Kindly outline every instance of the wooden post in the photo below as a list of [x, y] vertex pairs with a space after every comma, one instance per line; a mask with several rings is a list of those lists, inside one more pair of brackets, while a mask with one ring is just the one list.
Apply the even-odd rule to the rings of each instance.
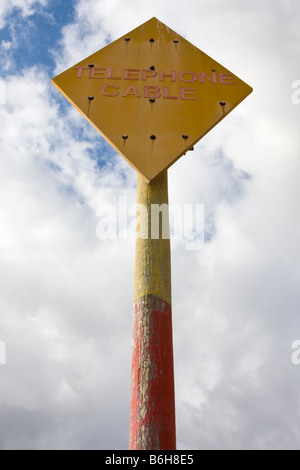
[[132, 375], [131, 383], [130, 450], [176, 450], [175, 411], [172, 325], [171, 296], [171, 271], [169, 225], [168, 188], [168, 177], [166, 171], [149, 184], [142, 177], [138, 175], [137, 196], [137, 226], [133, 328]]

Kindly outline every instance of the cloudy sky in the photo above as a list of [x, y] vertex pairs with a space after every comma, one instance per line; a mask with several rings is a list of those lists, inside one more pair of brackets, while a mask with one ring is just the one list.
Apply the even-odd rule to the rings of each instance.
[[293, 342], [300, 339], [300, 240], [300, 162], [299, 139], [300, 107], [293, 84], [300, 79], [300, 6], [298, 0], [271, 0], [244, 2], [237, 0], [187, 0], [181, 4], [169, 0], [146, 2], [133, 0], [1, 0], [0, 9], [0, 275], [0, 339], [6, 346], [6, 365], [0, 365], [0, 449], [126, 449], [128, 445], [134, 255], [134, 239], [100, 240], [97, 236], [100, 206], [109, 202], [117, 206], [120, 196], [127, 197], [129, 206], [135, 203], [136, 173], [99, 135], [50, 83], [52, 77], [155, 16], [251, 85], [255, 91], [169, 171], [170, 203], [205, 204], [205, 244], [201, 251], [186, 251], [184, 243], [172, 242], [173, 309], [177, 428], [178, 449], [300, 449], [300, 366], [292, 363]]

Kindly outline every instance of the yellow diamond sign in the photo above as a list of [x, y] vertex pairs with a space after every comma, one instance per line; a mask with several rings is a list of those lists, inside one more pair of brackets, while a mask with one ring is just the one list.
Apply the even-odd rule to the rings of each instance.
[[251, 87], [178, 34], [156, 19], [152, 19], [54, 78], [52, 82], [64, 95], [128, 162], [149, 182], [170, 166], [228, 114], [253, 91]]

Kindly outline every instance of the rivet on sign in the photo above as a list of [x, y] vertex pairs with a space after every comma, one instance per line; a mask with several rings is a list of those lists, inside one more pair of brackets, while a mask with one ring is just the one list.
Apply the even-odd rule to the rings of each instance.
[[150, 138], [151, 140], [155, 140], [156, 138], [156, 136], [155, 135], [151, 135]]
[[217, 70], [213, 68], [212, 71], [213, 72], [215, 72]]
[[188, 139], [189, 136], [187, 134], [183, 134], [182, 137], [184, 139]]
[[149, 100], [152, 104], [153, 103], [156, 101], [154, 98], [150, 98]]
[[128, 37], [127, 36], [124, 40], [128, 42], [128, 41], [132, 40]]
[[95, 67], [94, 66], [94, 64], [89, 64], [88, 66], [91, 68]]
[[121, 137], [125, 140], [128, 139], [128, 135], [126, 134], [125, 134]]
[[155, 70], [155, 66], [152, 65], [150, 68], [150, 70]]
[[174, 43], [178, 43], [179, 42], [178, 39], [174, 39], [173, 41]]
[[151, 43], [155, 42], [155, 40], [156, 39], [152, 38], [149, 40]]
[[88, 100], [92, 101], [93, 99], [94, 101], [94, 96], [88, 96]]
[[225, 106], [226, 104], [226, 102], [224, 101], [220, 101], [220, 103], [218, 103], [222, 106]]

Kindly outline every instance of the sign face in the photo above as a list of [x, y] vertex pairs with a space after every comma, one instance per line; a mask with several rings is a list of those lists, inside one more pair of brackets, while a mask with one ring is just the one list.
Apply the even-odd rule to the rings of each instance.
[[204, 53], [155, 18], [152, 19], [54, 78], [52, 82], [63, 94], [126, 160], [149, 182], [170, 166], [206, 134], [252, 92], [252, 88]]

